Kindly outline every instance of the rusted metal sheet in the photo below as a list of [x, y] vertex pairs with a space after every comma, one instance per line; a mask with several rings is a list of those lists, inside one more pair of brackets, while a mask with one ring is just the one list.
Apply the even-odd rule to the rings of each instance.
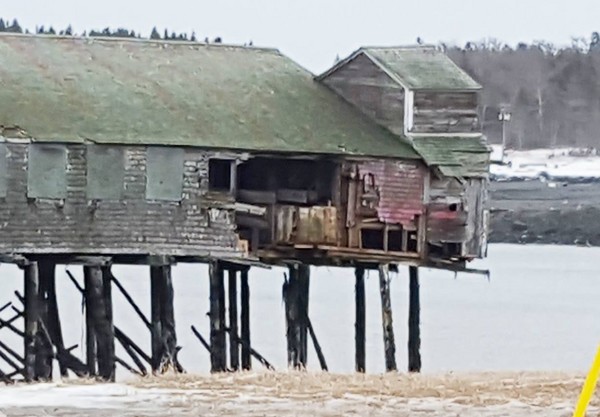
[[391, 224], [401, 224], [407, 228], [415, 229], [415, 218], [423, 214], [424, 210], [423, 200], [424, 184], [426, 174], [424, 168], [415, 163], [403, 161], [379, 160], [377, 161], [362, 162], [358, 164], [359, 177], [363, 186], [362, 192], [357, 203], [363, 206], [371, 205], [375, 210], [378, 218], [381, 222]]
[[285, 206], [276, 206], [276, 230], [275, 234], [277, 243], [296, 244], [318, 244], [335, 245], [337, 242], [337, 209], [334, 207], [322, 207], [320, 206], [308, 207]]

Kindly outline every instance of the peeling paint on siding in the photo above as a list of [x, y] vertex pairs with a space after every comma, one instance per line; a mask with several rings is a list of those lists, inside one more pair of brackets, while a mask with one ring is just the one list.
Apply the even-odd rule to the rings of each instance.
[[401, 224], [407, 228], [416, 228], [415, 217], [422, 215], [424, 211], [423, 198], [424, 193], [425, 169], [416, 163], [402, 161], [380, 160], [378, 161], [362, 162], [358, 164], [359, 175], [362, 182], [366, 180], [367, 184], [372, 180], [378, 196], [378, 200], [375, 207], [378, 217], [381, 222], [392, 224]]

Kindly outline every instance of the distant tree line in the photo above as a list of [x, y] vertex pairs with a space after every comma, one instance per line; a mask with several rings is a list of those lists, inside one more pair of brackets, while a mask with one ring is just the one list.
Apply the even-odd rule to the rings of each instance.
[[[141, 34], [134, 31], [123, 28], [112, 29], [108, 27], [101, 30], [93, 30], [85, 31], [80, 34], [74, 33], [71, 24], [66, 28], [58, 31], [52, 26], [47, 27], [42, 26], [36, 27], [34, 33], [41, 35], [76, 36], [101, 37], [130, 38], [142, 38]], [[162, 35], [155, 26], [151, 32], [149, 39], [196, 42], [199, 41], [193, 31], [190, 36], [186, 33], [178, 33], [164, 29]], [[27, 29], [23, 29], [16, 19], [11, 22], [0, 18], [0, 32], [19, 33], [23, 33], [28, 34], [32, 33]], [[222, 43], [222, 37], [216, 37], [211, 41], [207, 38], [203, 39], [205, 43]]]
[[465, 70], [483, 86], [481, 101], [481, 117], [484, 131], [491, 143], [501, 143], [502, 125], [497, 116], [502, 108], [511, 113], [511, 120], [505, 124], [507, 146], [517, 149], [547, 147], [567, 146], [600, 148], [600, 34], [594, 31], [590, 38], [573, 38], [571, 46], [559, 48], [548, 42], [522, 43], [513, 48], [493, 39], [480, 42], [469, 42], [463, 47], [439, 45], [457, 64]]

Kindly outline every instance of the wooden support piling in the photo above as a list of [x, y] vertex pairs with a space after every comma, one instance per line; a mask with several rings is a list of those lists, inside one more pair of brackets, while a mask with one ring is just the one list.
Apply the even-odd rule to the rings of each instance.
[[144, 323], [149, 330], [152, 331], [152, 325], [148, 319], [135, 302], [131, 296], [128, 292], [116, 277], [111, 273], [111, 280], [117, 287], [124, 297], [132, 307], [138, 316]]
[[11, 323], [13, 323], [21, 317], [25, 316], [24, 312], [18, 312], [16, 315], [7, 320], [0, 319], [0, 329], [4, 328], [5, 327], [7, 328], [19, 336], [25, 338], [26, 332], [24, 332], [17, 328]]
[[[54, 264], [49, 262], [38, 262], [38, 277], [39, 281], [38, 298], [38, 325], [40, 330], [43, 326], [46, 330], [49, 328], [50, 306], [50, 298], [54, 296]], [[53, 371], [52, 361], [54, 356], [53, 351], [53, 341], [49, 333], [47, 335], [42, 331], [37, 332], [36, 339], [36, 375], [35, 379], [38, 381], [48, 381], [52, 380], [52, 369]]]
[[282, 292], [284, 297], [286, 318], [286, 334], [288, 367], [296, 369], [300, 369], [300, 325], [299, 314], [300, 316], [299, 295], [300, 290], [298, 279], [298, 269], [295, 264], [289, 267], [289, 277], [284, 283]]
[[192, 331], [197, 338], [201, 343], [206, 350], [210, 353], [211, 353], [211, 348], [209, 344], [206, 340], [200, 333], [193, 324], [191, 327], [191, 329]]
[[151, 266], [151, 321], [152, 343], [152, 371], [163, 373], [169, 369], [179, 371], [179, 366], [176, 359], [177, 343], [175, 327], [174, 310], [174, 300], [171, 270], [171, 265], [163, 265], [159, 266]]
[[86, 345], [86, 362], [88, 374], [90, 376], [95, 376], [97, 372], [96, 343], [96, 336], [94, 320], [92, 312], [92, 303], [90, 300], [94, 297], [93, 292], [93, 285], [92, 274], [98, 273], [90, 267], [84, 266], [84, 289], [80, 288], [78, 283], [69, 271], [67, 272], [72, 281], [76, 284], [79, 289], [84, 292], [85, 310], [85, 323]]
[[247, 348], [251, 356], [255, 357], [256, 359], [268, 369], [274, 371], [275, 369], [265, 358], [249, 345], [246, 345], [244, 341], [239, 338], [234, 334], [231, 331], [231, 329], [227, 328], [225, 330], [230, 333], [232, 337], [238, 341], [238, 343]]
[[[39, 262], [41, 294], [44, 301], [46, 312], [45, 316], [43, 320], [48, 330], [52, 343], [59, 352], [65, 350], [58, 308], [56, 290], [56, 280], [55, 273], [56, 265], [52, 262]], [[58, 358], [60, 374], [64, 378], [68, 376], [68, 369], [61, 359], [63, 357], [59, 355]], [[48, 354], [52, 354], [51, 346]]]
[[299, 318], [299, 364], [301, 368], [305, 369], [307, 365], [308, 351], [308, 338], [309, 318], [308, 314], [309, 298], [310, 274], [310, 266], [301, 263], [298, 267], [299, 298], [298, 302], [300, 311]]
[[228, 301], [229, 323], [229, 339], [230, 369], [234, 371], [238, 371], [240, 367], [239, 358], [240, 360], [240, 352], [238, 340], [238, 321], [237, 298], [237, 271], [231, 268], [228, 272]]
[[36, 357], [37, 351], [36, 340], [38, 331], [39, 297], [39, 274], [37, 262], [29, 262], [24, 268], [25, 324], [24, 345], [25, 357], [25, 379], [28, 383], [34, 381], [36, 377]]
[[240, 276], [240, 287], [241, 309], [241, 364], [243, 370], [251, 370], [252, 366], [250, 348], [251, 344], [250, 323], [250, 297], [248, 277], [248, 269], [242, 269]]
[[307, 325], [310, 336], [313, 342], [314, 347], [319, 361], [320, 366], [323, 371], [328, 371], [328, 369], [325, 358], [320, 345], [316, 336], [314, 329], [310, 320], [307, 316]]
[[307, 360], [308, 303], [310, 271], [308, 265], [293, 265], [289, 267], [289, 278], [284, 284], [283, 292], [286, 309], [288, 366], [297, 369], [302, 369], [306, 368]]
[[381, 300], [382, 316], [383, 332], [385, 356], [386, 371], [389, 372], [397, 370], [395, 355], [395, 343], [393, 327], [393, 319], [391, 303], [390, 284], [389, 269], [388, 265], [383, 264], [379, 266], [379, 279]]
[[366, 336], [365, 338], [366, 316], [365, 289], [364, 274], [364, 267], [356, 267], [355, 272], [355, 306], [356, 310], [355, 315], [355, 368], [356, 372], [363, 373], [366, 371]]
[[[86, 275], [86, 307], [90, 310], [92, 326], [87, 329], [88, 333], [94, 333], [96, 347], [95, 352], [97, 367], [97, 374], [100, 379], [107, 381], [114, 381], [115, 377], [115, 335], [112, 313], [111, 280], [110, 272], [107, 267], [102, 267], [95, 265], [84, 267], [84, 275]], [[90, 365], [90, 357], [88, 357], [88, 368]]]
[[417, 373], [421, 371], [421, 361], [420, 348], [421, 344], [420, 333], [420, 293], [418, 268], [410, 265], [409, 270], [409, 313], [408, 324], [409, 328], [408, 341], [408, 368], [409, 372]]
[[224, 282], [223, 267], [219, 262], [214, 261], [209, 264], [210, 286], [210, 313], [209, 311], [210, 320], [211, 372], [225, 372], [227, 367], [226, 354], [226, 336], [225, 329]]

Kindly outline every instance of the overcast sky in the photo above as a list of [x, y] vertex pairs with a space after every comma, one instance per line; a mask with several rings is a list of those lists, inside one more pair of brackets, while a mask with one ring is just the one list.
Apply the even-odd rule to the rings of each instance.
[[418, 36], [430, 43], [441, 41], [463, 44], [467, 41], [494, 37], [514, 45], [520, 41], [547, 40], [559, 45], [569, 44], [572, 36], [590, 36], [592, 31], [600, 31], [600, 0], [334, 0], [306, 0], [302, 1], [280, 0], [98, 0], [0, 0], [0, 16], [11, 19], [16, 17], [24, 28], [34, 29], [36, 25], [53, 25], [57, 30], [71, 24], [78, 33], [84, 29], [123, 26], [147, 35], [154, 25], [179, 32], [195, 31], [199, 38], [221, 36], [226, 43], [243, 43], [253, 39], [255, 45], [275, 47], [315, 73], [321, 72], [332, 64], [337, 54], [343, 57], [362, 45], [392, 45], [414, 43]]

